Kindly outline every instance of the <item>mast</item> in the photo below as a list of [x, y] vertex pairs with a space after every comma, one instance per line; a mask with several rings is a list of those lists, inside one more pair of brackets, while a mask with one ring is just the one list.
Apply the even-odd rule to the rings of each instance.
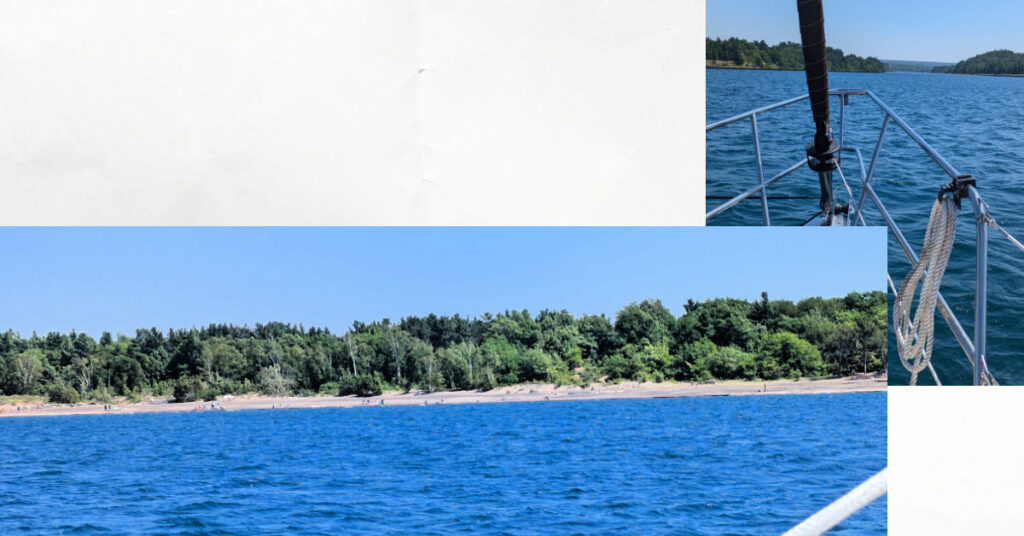
[[834, 214], [848, 212], [848, 205], [836, 206], [832, 185], [832, 171], [838, 167], [839, 157], [839, 146], [833, 136], [829, 118], [830, 110], [823, 7], [821, 0], [797, 0], [803, 54], [808, 91], [815, 128], [814, 139], [807, 147], [808, 166], [818, 173], [821, 195], [819, 206], [824, 216], [824, 225], [832, 225]]

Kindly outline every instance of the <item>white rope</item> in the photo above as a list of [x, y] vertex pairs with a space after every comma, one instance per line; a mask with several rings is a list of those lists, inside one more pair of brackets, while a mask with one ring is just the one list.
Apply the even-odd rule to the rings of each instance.
[[817, 536], [827, 531], [887, 492], [887, 467], [840, 498], [816, 513], [782, 535], [784, 536]]
[[[928, 367], [933, 349], [934, 323], [935, 312], [940, 284], [955, 240], [957, 209], [952, 198], [945, 195], [936, 200], [931, 212], [919, 260], [911, 269], [897, 293], [893, 308], [893, 321], [900, 361], [911, 374], [910, 386], [916, 384], [918, 374]], [[917, 284], [923, 278], [922, 288], [914, 320], [909, 317]]]

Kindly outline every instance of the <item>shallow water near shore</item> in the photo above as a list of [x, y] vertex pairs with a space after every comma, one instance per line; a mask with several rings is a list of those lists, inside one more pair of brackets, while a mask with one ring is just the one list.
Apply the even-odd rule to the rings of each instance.
[[[915, 73], [829, 73], [830, 87], [871, 90], [960, 172], [976, 176], [978, 188], [996, 220], [1019, 239], [1024, 235], [1024, 214], [1016, 209], [1024, 198], [1020, 186], [1024, 173], [1014, 163], [1024, 158], [1024, 105], [1018, 97], [1024, 89], [1023, 78]], [[890, 123], [872, 182], [880, 198], [913, 247], [919, 252], [931, 207], [941, 186], [950, 179], [895, 123]], [[1024, 255], [993, 229], [989, 231], [988, 363], [996, 379], [1004, 384], [1024, 385], [1024, 362], [1017, 353], [1024, 345], [1021, 320], [1024, 316]], [[803, 71], [706, 70], [706, 118], [709, 123], [808, 92]], [[750, 122], [746, 120], [706, 134], [707, 196], [736, 195], [757, 182]], [[766, 178], [770, 178], [799, 160], [813, 133], [809, 104], [805, 101], [757, 116]], [[955, 246], [940, 289], [969, 336], [974, 337], [975, 239], [974, 214], [967, 203], [960, 215]], [[858, 146], [868, 167], [884, 115], [867, 96], [852, 96], [845, 113], [847, 122], [844, 144]], [[968, 361], [941, 316], [936, 314], [936, 344], [932, 362], [944, 384], [970, 384], [973, 375]], [[772, 225], [799, 225], [816, 212], [816, 199], [769, 200]], [[818, 180], [811, 170], [803, 168], [769, 188], [769, 195], [817, 196]], [[751, 199], [707, 223], [711, 225], [762, 225], [759, 200]], [[890, 237], [888, 252], [891, 276], [898, 288], [910, 266], [896, 240]], [[890, 332], [889, 375], [891, 385], [906, 385], [910, 377], [898, 360], [894, 338]], [[859, 194], [859, 172], [852, 153], [844, 153], [844, 171], [855, 196]], [[875, 206], [868, 201], [864, 214], [869, 225], [885, 225]], [[836, 99], [832, 98], [832, 124], [838, 134], [839, 110]], [[841, 202], [849, 198], [837, 176], [834, 189]], [[725, 200], [707, 199], [708, 210]], [[931, 383], [931, 377], [922, 377], [921, 383]]]
[[[108, 533], [247, 534], [255, 532], [377, 534], [384, 533], [591, 534], [627, 531], [645, 534], [781, 533], [886, 466], [886, 394], [855, 394], [625, 400], [446, 406], [23, 418], [0, 422], [0, 534], [104, 534]], [[839, 525], [838, 534], [885, 534], [887, 502], [882, 498]]]

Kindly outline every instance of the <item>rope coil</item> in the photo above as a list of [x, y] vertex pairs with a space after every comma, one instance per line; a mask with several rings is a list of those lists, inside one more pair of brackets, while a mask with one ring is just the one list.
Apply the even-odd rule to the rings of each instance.
[[[935, 312], [940, 284], [955, 241], [957, 208], [953, 197], [943, 195], [937, 199], [932, 208], [919, 260], [911, 269], [897, 293], [893, 308], [893, 321], [900, 361], [911, 374], [910, 385], [916, 385], [918, 374], [928, 367], [932, 355], [933, 345]], [[914, 319], [909, 318], [917, 284], [922, 281], [922, 288]]]

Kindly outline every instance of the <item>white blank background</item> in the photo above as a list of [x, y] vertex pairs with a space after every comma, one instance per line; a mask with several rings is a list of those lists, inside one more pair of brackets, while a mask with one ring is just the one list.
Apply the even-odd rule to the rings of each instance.
[[1021, 500], [1024, 495], [1024, 387], [981, 388], [967, 387], [889, 387], [888, 396], [890, 485], [888, 500], [890, 533], [921, 535], [950, 534], [1020, 534], [1024, 525], [1024, 510]]
[[148, 2], [84, 1], [0, 2], [0, 224], [336, 224], [701, 224], [703, 220], [703, 77], [703, 2], [662, 0], [650, 2], [573, 0], [461, 1], [416, 0], [322, 1], [157, 0]]

